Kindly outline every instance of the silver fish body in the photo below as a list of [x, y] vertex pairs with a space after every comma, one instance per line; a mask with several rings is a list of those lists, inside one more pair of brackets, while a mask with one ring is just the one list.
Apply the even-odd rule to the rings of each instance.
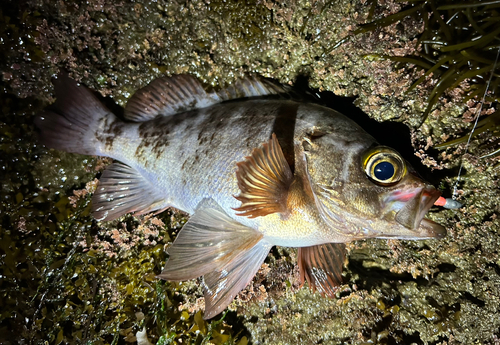
[[119, 161], [105, 171], [93, 200], [93, 213], [98, 220], [111, 220], [127, 212], [142, 213], [174, 207], [193, 215], [169, 250], [170, 257], [160, 277], [172, 280], [183, 280], [204, 276], [206, 318], [212, 317], [224, 309], [253, 276], [273, 245], [299, 247], [299, 263], [302, 279], [329, 296], [339, 282], [344, 254], [343, 243], [364, 238], [394, 238], [419, 239], [443, 237], [445, 229], [423, 217], [439, 196], [435, 188], [416, 177], [411, 167], [392, 149], [379, 146], [373, 138], [344, 115], [323, 106], [291, 100], [262, 98], [283, 91], [278, 87], [255, 79], [247, 80], [219, 92], [206, 92], [192, 77], [182, 76], [159, 79], [133, 96], [126, 108], [126, 121], [119, 119], [102, 105], [90, 92], [63, 75], [56, 87], [57, 101], [53, 109], [42, 113], [37, 119], [42, 141], [48, 146], [73, 152], [111, 157]]
[[318, 221], [306, 231], [296, 231], [283, 221], [276, 222], [268, 217], [249, 218], [237, 216], [235, 209], [240, 203], [233, 197], [240, 192], [236, 180], [237, 163], [242, 161], [257, 147], [268, 140], [273, 132], [280, 134], [281, 129], [273, 127], [277, 118], [281, 116], [290, 121], [295, 118], [293, 137], [293, 158], [304, 160], [304, 153], [300, 144], [303, 138], [316, 128], [323, 127], [335, 128], [337, 149], [344, 151], [336, 165], [344, 170], [338, 174], [348, 175], [349, 162], [357, 158], [352, 155], [374, 144], [375, 140], [355, 124], [339, 113], [319, 105], [283, 100], [249, 100], [242, 102], [232, 102], [228, 104], [217, 104], [210, 107], [167, 117], [162, 117], [143, 123], [124, 123], [117, 119], [106, 123], [102, 131], [111, 134], [112, 138], [100, 141], [101, 145], [98, 155], [113, 157], [136, 170], [156, 187], [154, 198], [164, 201], [157, 208], [175, 207], [192, 215], [201, 201], [207, 198], [213, 199], [231, 218], [262, 232], [267, 240], [274, 245], [300, 247], [329, 242], [345, 242], [346, 237], [331, 230], [326, 223]]

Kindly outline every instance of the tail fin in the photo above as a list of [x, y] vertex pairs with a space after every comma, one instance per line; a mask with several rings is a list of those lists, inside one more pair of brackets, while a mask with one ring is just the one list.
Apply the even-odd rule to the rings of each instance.
[[82, 86], [78, 86], [77, 82], [66, 75], [60, 74], [55, 82], [56, 102], [46, 110], [39, 114], [35, 120], [35, 124], [39, 131], [39, 141], [48, 147], [68, 152], [92, 155], [102, 155], [100, 148], [100, 142], [95, 135], [100, 133], [100, 124], [104, 118], [108, 118], [115, 119], [115, 115], [110, 112], [88, 89]]

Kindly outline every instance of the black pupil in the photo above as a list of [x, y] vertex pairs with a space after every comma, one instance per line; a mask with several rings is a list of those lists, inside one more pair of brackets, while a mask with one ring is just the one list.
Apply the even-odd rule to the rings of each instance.
[[383, 181], [387, 180], [393, 177], [395, 172], [394, 165], [388, 162], [380, 162], [375, 166], [374, 173], [375, 176], [377, 180]]

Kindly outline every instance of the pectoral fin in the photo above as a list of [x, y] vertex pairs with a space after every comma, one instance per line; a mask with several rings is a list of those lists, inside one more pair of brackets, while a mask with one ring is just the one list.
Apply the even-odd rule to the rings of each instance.
[[263, 235], [255, 230], [243, 225], [229, 217], [216, 203], [208, 199], [203, 201], [196, 211], [182, 229], [168, 252], [170, 256], [163, 271], [158, 277], [168, 280], [180, 281], [204, 276], [204, 287], [206, 306], [205, 319], [211, 318], [221, 312], [232, 300], [251, 280], [259, 268], [269, 252], [271, 245], [262, 239]]
[[266, 258], [272, 245], [262, 239], [255, 246], [248, 250], [240, 253], [222, 269], [215, 271], [204, 276], [204, 284], [205, 312], [204, 319], [209, 319], [215, 316], [224, 310], [231, 302], [238, 293], [251, 281]]
[[245, 161], [238, 163], [237, 177], [240, 193], [236, 198], [243, 204], [234, 210], [241, 213], [237, 215], [253, 218], [266, 215], [277, 212], [282, 213], [287, 212], [287, 198], [289, 189], [293, 181], [293, 175], [280, 146], [275, 134], [273, 133], [271, 139], [260, 148], [255, 148], [250, 156], [246, 157]]
[[308, 247], [301, 247], [298, 251], [298, 260], [300, 275], [300, 282], [302, 286], [307, 279], [308, 284], [311, 289], [329, 297], [333, 297], [336, 289], [342, 282], [342, 272], [345, 256], [345, 245], [341, 243], [329, 243]]

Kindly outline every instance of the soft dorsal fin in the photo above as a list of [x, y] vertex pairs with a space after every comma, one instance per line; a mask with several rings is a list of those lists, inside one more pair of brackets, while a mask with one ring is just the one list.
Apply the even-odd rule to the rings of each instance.
[[215, 94], [207, 93], [203, 88], [197, 79], [189, 75], [175, 75], [171, 77], [164, 77], [153, 80], [151, 83], [139, 90], [131, 97], [126, 106], [125, 111], [125, 118], [135, 122], [141, 122], [150, 120], [159, 115], [166, 116], [172, 115], [187, 110], [206, 107], [216, 103], [220, 102], [219, 97]]
[[323, 295], [334, 298], [336, 289], [342, 282], [342, 273], [345, 256], [345, 244], [341, 243], [327, 243], [308, 247], [301, 247], [298, 251], [298, 261], [300, 276], [300, 282], [301, 286], [307, 281], [312, 291], [317, 291]]
[[139, 90], [130, 98], [125, 109], [125, 118], [135, 122], [141, 122], [151, 120], [158, 116], [170, 116], [185, 111], [207, 107], [211, 105], [234, 99], [253, 97], [284, 93], [286, 92], [285, 88], [266, 79], [253, 77], [238, 80], [232, 85], [219, 91], [206, 91], [198, 80], [192, 76], [188, 75], [176, 75], [169, 77], [164, 77], [153, 80], [150, 84]]

